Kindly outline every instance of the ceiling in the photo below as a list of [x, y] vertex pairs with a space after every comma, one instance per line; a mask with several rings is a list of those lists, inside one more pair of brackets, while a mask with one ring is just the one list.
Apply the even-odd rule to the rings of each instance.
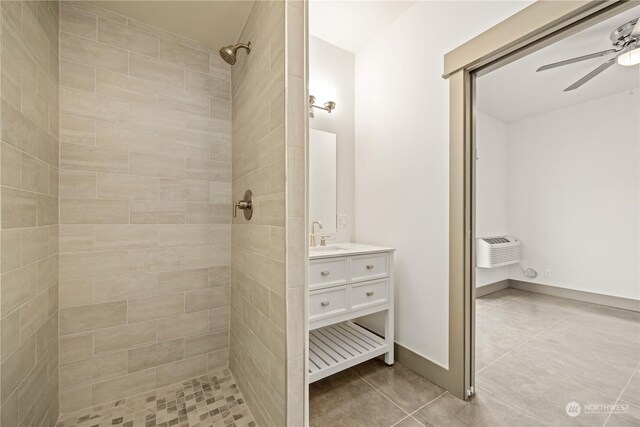
[[512, 63], [478, 78], [476, 104], [478, 110], [505, 122], [510, 122], [638, 87], [640, 83], [640, 66], [626, 67], [615, 64], [576, 90], [563, 93], [564, 89], [611, 57], [593, 59], [537, 73], [536, 69], [542, 65], [612, 48], [609, 35], [616, 27], [640, 16], [640, 7], [635, 7]]
[[309, 28], [310, 34], [347, 51], [354, 53], [378, 33], [383, 28], [389, 24], [414, 3], [414, 1], [344, 1], [322, 0], [309, 0]]
[[144, 0], [140, 1], [95, 1], [94, 3], [104, 8], [139, 21], [183, 36], [211, 47], [216, 48], [236, 42], [253, 5], [253, 1], [199, 1], [179, 0], [171, 1]]

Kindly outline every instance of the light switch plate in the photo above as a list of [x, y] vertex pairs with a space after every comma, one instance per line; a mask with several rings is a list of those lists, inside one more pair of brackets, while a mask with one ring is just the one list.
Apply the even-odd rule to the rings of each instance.
[[346, 228], [348, 225], [348, 220], [347, 215], [343, 214], [338, 214], [337, 217], [337, 227], [340, 228]]

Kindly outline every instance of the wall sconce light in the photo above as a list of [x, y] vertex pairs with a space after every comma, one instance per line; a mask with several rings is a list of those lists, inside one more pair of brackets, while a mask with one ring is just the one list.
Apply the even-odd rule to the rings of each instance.
[[335, 110], [336, 104], [334, 101], [328, 101], [324, 103], [324, 107], [316, 105], [315, 106], [316, 98], [316, 97], [310, 94], [309, 99], [309, 114], [312, 119], [314, 116], [313, 108], [316, 108], [327, 111], [329, 113], [331, 113], [334, 108]]

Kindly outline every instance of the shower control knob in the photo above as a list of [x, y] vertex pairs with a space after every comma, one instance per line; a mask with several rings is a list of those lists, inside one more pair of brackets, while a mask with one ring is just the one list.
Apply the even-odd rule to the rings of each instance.
[[246, 190], [245, 194], [243, 199], [238, 201], [234, 203], [233, 217], [235, 218], [237, 215], [237, 209], [240, 209], [244, 211], [244, 216], [246, 220], [250, 220], [252, 216], [253, 210], [253, 199], [251, 190]]

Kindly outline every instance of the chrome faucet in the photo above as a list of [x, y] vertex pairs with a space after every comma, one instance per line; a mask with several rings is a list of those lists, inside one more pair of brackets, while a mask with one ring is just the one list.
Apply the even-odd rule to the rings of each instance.
[[311, 228], [310, 243], [310, 247], [315, 247], [316, 245], [316, 236], [315, 227], [316, 223], [318, 225], [320, 230], [323, 228], [322, 224], [321, 222], [316, 220], [317, 221], [313, 221]]

